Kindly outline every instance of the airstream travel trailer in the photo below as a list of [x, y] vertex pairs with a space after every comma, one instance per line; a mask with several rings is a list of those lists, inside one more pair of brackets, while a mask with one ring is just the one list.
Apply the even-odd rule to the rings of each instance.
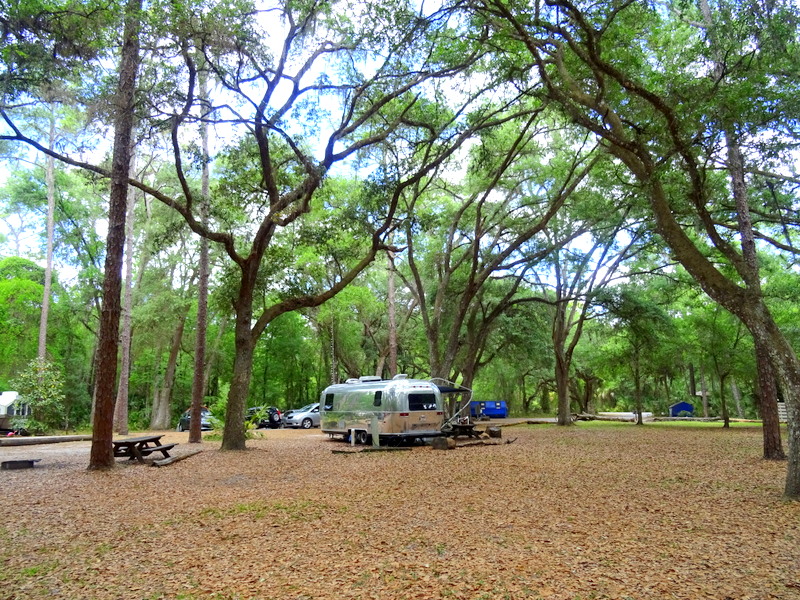
[[407, 379], [405, 375], [399, 375], [391, 380], [383, 380], [378, 377], [363, 377], [327, 387], [321, 394], [320, 405], [321, 411], [320, 422], [322, 432], [332, 436], [339, 435], [346, 439], [352, 434], [358, 444], [368, 444], [376, 434], [379, 440], [389, 443], [442, 435], [442, 428], [445, 418], [441, 392], [437, 385], [427, 380]]

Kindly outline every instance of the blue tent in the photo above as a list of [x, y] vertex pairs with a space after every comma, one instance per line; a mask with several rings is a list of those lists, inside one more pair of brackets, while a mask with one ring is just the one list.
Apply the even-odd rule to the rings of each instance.
[[675, 417], [679, 416], [681, 412], [690, 413], [692, 416], [694, 413], [694, 406], [690, 403], [683, 401], [678, 403], [674, 404], [669, 407], [669, 413], [671, 417]]

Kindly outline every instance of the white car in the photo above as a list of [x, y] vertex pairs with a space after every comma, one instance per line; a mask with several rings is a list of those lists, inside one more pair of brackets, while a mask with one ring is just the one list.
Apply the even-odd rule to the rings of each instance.
[[314, 427], [319, 427], [320, 423], [320, 412], [318, 403], [313, 403], [298, 409], [288, 411], [283, 416], [283, 423], [284, 427], [291, 427], [307, 429]]

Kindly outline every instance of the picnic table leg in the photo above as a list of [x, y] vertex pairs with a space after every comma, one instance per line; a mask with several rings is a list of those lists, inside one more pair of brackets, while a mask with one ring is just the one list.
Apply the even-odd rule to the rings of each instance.
[[139, 447], [136, 443], [131, 448], [133, 456], [131, 458], [135, 458], [138, 462], [143, 463], [144, 459]]

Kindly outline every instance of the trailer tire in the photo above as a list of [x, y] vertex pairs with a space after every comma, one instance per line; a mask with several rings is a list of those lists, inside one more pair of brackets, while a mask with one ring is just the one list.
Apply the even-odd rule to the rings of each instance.
[[356, 438], [355, 439], [357, 444], [364, 445], [369, 445], [370, 437], [367, 431], [363, 430], [360, 430], [355, 433]]

